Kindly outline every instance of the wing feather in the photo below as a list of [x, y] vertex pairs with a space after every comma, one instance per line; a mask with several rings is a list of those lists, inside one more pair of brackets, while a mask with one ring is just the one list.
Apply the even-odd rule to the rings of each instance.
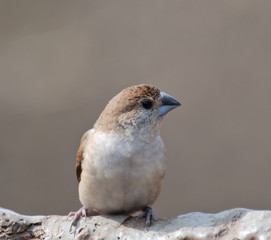
[[84, 158], [84, 151], [86, 143], [90, 135], [94, 130], [95, 129], [91, 129], [84, 133], [81, 139], [79, 148], [77, 152], [76, 159], [76, 174], [78, 182], [80, 182], [81, 179], [82, 165]]

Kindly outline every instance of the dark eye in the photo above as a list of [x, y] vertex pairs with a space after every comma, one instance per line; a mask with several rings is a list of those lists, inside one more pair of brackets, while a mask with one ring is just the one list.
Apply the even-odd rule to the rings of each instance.
[[141, 105], [144, 106], [142, 107], [148, 110], [152, 108], [153, 104], [154, 103], [150, 100], [148, 99], [144, 99], [141, 101]]

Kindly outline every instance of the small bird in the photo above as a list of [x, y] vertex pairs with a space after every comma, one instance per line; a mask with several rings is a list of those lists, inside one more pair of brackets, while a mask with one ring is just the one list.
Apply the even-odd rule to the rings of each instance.
[[79, 184], [79, 198], [83, 207], [76, 212], [69, 213], [69, 216], [73, 216], [71, 227], [76, 225], [76, 223], [81, 216], [103, 214], [130, 214], [139, 211], [143, 211], [138, 218], [146, 218], [146, 226], [151, 225], [151, 221], [156, 219], [154, 212], [150, 206], [154, 203], [160, 193], [162, 180], [165, 174], [166, 163], [165, 156], [165, 147], [159, 133], [160, 125], [162, 118], [171, 110], [181, 105], [177, 100], [153, 86], [146, 84], [132, 86], [125, 89], [111, 99], [92, 128], [83, 135], [77, 155], [76, 160], [76, 173]]

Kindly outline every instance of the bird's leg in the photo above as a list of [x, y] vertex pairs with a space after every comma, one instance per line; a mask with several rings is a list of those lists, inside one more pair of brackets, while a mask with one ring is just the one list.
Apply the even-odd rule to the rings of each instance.
[[146, 218], [146, 221], [145, 226], [148, 227], [151, 225], [151, 220], [155, 221], [159, 220], [156, 217], [154, 212], [151, 207], [146, 207], [144, 211], [144, 212], [141, 213], [137, 218], [137, 219]]
[[87, 213], [88, 209], [84, 207], [82, 207], [76, 212], [70, 212], [67, 217], [67, 218], [72, 217], [73, 217], [70, 228], [70, 233], [73, 225], [74, 227], [78, 221], [82, 215], [83, 216], [86, 217], [87, 215]]

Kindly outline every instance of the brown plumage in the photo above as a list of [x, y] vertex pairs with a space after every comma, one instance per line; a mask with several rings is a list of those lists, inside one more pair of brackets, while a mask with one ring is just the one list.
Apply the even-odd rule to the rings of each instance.
[[76, 174], [78, 182], [80, 182], [81, 178], [82, 166], [83, 156], [85, 144], [88, 134], [88, 130], [86, 133], [84, 133], [81, 139], [80, 144], [76, 157]]
[[160, 90], [155, 87], [150, 85], [144, 84], [135, 86], [129, 87], [125, 89], [118, 94], [113, 98], [109, 102], [94, 125], [94, 129], [102, 128], [104, 132], [105, 131], [110, 131], [115, 128], [119, 129], [118, 130], [124, 126], [119, 122], [118, 118], [122, 115], [127, 115], [127, 117], [133, 117], [135, 113], [139, 106], [139, 99], [150, 99], [153, 101], [159, 101], [159, 96]]

